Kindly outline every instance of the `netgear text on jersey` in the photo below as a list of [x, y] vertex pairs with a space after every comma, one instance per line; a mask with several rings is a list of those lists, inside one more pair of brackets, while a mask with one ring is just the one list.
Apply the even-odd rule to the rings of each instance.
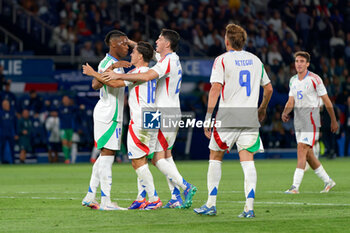
[[247, 59], [249, 60], [235, 60], [235, 64], [238, 66], [246, 66], [253, 65], [253, 60], [251, 59]]

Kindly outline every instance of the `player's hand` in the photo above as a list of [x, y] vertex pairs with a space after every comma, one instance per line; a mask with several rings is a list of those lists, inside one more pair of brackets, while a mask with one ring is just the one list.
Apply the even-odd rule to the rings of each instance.
[[83, 70], [83, 74], [90, 76], [92, 76], [94, 71], [94, 69], [87, 63], [84, 65], [82, 65]]
[[204, 128], [204, 133], [207, 138], [210, 139], [211, 135], [211, 128]]
[[137, 44], [135, 41], [131, 40], [128, 38], [128, 40], [127, 44], [131, 47], [135, 47]]
[[283, 112], [282, 114], [282, 118], [281, 116], [283, 122], [288, 122], [290, 118], [291, 117], [287, 114]]
[[338, 122], [336, 121], [332, 121], [331, 124], [331, 131], [332, 133], [336, 133], [339, 127]]
[[128, 68], [132, 66], [132, 64], [130, 62], [122, 60], [123, 61], [119, 61], [111, 65], [106, 69], [111, 70], [112, 70], [116, 68]]
[[103, 73], [102, 74], [101, 79], [105, 82], [107, 82], [111, 80], [114, 80], [118, 79], [118, 75], [113, 71], [111, 70], [107, 70]]
[[266, 108], [259, 108], [258, 111], [258, 116], [259, 122], [261, 122], [265, 119], [266, 115]]

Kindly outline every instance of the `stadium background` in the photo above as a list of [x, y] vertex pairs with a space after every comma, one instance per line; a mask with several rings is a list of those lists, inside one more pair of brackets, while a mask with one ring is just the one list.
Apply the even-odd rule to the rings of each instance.
[[[322, 77], [335, 108], [341, 128], [335, 135], [330, 133], [328, 113], [322, 115], [322, 130], [321, 139], [325, 149], [324, 154], [330, 158], [349, 154], [350, 126], [350, 74], [350, 1], [331, 0], [279, 1], [241, 1], [237, 0], [225, 1], [148, 1], [144, 0], [96, 1], [72, 0], [0, 0], [0, 49], [1, 101], [8, 99], [11, 105], [11, 112], [14, 116], [12, 123], [13, 132], [17, 135], [17, 123], [21, 117], [22, 109], [28, 109], [34, 124], [31, 143], [33, 151], [28, 156], [26, 162], [47, 162], [47, 136], [43, 124], [51, 109], [58, 109], [62, 103], [62, 96], [67, 95], [71, 98], [74, 107], [75, 131], [80, 134], [78, 161], [88, 161], [93, 144], [92, 123], [92, 110], [98, 99], [98, 92], [91, 89], [91, 78], [81, 75], [81, 65], [88, 61], [95, 68], [108, 50], [102, 40], [108, 31], [115, 29], [123, 31], [134, 41], [145, 40], [150, 42], [154, 45], [161, 29], [165, 27], [178, 31], [182, 38], [178, 53], [182, 61], [183, 77], [180, 98], [182, 112], [195, 112], [197, 119], [204, 119], [207, 97], [210, 87], [209, 78], [214, 57], [224, 52], [224, 39], [225, 26], [231, 22], [241, 24], [248, 32], [248, 41], [245, 49], [259, 56], [263, 62], [274, 87], [274, 93], [268, 111], [268, 116], [261, 129], [262, 138], [267, 152], [258, 156], [262, 158], [285, 158], [296, 157], [295, 140], [292, 123], [282, 123], [280, 116], [288, 96], [289, 78], [295, 74], [293, 56], [294, 51], [305, 50], [311, 54], [311, 65], [310, 69]], [[201, 129], [180, 130], [174, 149], [175, 159], [208, 159], [208, 152], [207, 146], [198, 146], [208, 144]], [[1, 121], [0, 126], [1, 144], [8, 135], [10, 126]], [[3, 162], [12, 162], [8, 155], [10, 144], [6, 142]], [[14, 148], [18, 159], [20, 142], [16, 139]], [[125, 112], [124, 124], [128, 123], [128, 113]], [[235, 158], [234, 150], [226, 158]]]

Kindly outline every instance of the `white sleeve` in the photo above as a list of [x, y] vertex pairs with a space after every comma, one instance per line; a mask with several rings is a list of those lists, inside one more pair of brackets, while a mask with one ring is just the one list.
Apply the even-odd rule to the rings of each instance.
[[158, 62], [161, 58], [160, 54], [156, 52], [155, 57], [157, 61]]
[[164, 58], [166, 59], [157, 62], [156, 65], [154, 65], [151, 69], [155, 71], [158, 75], [158, 78], [160, 78], [164, 76], [166, 74], [170, 72], [170, 58]]
[[319, 77], [317, 77], [316, 80], [316, 89], [318, 96], [323, 96], [327, 94], [327, 91], [325, 87], [321, 78]]
[[113, 69], [113, 73], [114, 72], [118, 74], [124, 74], [125, 73], [123, 68], [119, 67], [121, 68], [117, 68]]
[[45, 127], [47, 131], [51, 131], [52, 119], [50, 116], [46, 121], [45, 123]]
[[271, 82], [269, 78], [265, 69], [264, 70], [264, 66], [262, 63], [262, 69], [261, 80], [260, 85], [263, 86], [264, 86]]
[[128, 86], [129, 87], [133, 85], [135, 83], [133, 82], [132, 82], [124, 80], [125, 87], [126, 86]]
[[289, 92], [288, 96], [294, 96], [292, 89], [292, 85], [294, 78], [293, 80], [293, 76], [290, 80], [289, 85]]
[[224, 60], [223, 62], [224, 57], [221, 56], [216, 58], [213, 65], [210, 79], [210, 83], [214, 83], [215, 82], [223, 84], [224, 82]]

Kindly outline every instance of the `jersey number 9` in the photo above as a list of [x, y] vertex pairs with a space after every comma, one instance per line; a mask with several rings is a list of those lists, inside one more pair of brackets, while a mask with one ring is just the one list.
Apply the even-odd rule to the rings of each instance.
[[[239, 82], [240, 86], [245, 87], [246, 87], [246, 92], [247, 96], [250, 96], [251, 92], [250, 79], [250, 74], [249, 70], [241, 70], [239, 74]], [[246, 81], [244, 81], [244, 76], [246, 77]]]

